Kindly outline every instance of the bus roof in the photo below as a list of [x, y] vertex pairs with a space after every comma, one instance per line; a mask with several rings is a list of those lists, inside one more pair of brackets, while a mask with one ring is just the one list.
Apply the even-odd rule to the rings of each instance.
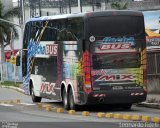
[[34, 21], [43, 21], [47, 20], [62, 19], [70, 18], [79, 17], [83, 17], [87, 16], [88, 17], [101, 16], [105, 16], [124, 15], [139, 16], [143, 16], [142, 12], [138, 11], [122, 10], [111, 10], [113, 11], [108, 11], [92, 12], [76, 13], [70, 14], [66, 14], [58, 15], [48, 16], [36, 17], [32, 18], [27, 22]]
[[71, 17], [83, 17], [84, 15], [84, 13], [76, 13], [78, 14], [74, 13], [76, 14], [66, 14], [58, 15], [48, 16], [36, 17], [32, 18], [27, 22], [34, 21], [41, 21], [50, 20], [59, 19], [63, 19]]

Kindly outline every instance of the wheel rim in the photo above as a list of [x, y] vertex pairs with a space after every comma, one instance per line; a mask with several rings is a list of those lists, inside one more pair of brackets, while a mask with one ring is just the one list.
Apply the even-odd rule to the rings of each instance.
[[67, 97], [64, 89], [63, 96], [63, 103], [66, 108], [67, 106]]

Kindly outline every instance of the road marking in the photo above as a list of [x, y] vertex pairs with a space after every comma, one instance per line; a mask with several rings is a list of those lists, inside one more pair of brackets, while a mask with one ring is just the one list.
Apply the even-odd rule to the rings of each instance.
[[37, 104], [27, 103], [19, 103], [19, 104], [23, 105], [32, 106]]
[[7, 104], [0, 104], [2, 106], [10, 106], [8, 107], [13, 106], [15, 105]]
[[[37, 104], [27, 103], [17, 103], [21, 105], [32, 106], [36, 105]], [[1, 106], [14, 106], [16, 105], [5, 103], [0, 103]]]

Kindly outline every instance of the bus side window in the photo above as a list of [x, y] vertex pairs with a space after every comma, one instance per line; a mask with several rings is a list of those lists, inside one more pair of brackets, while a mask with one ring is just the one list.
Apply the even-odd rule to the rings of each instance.
[[67, 41], [67, 35], [66, 37], [67, 33], [66, 29], [67, 31], [66, 27], [65, 20], [62, 20], [57, 22], [57, 27], [59, 30], [57, 38], [58, 41]]
[[72, 35], [72, 39], [70, 40], [75, 41], [82, 39], [81, 40], [83, 39], [83, 22], [81, 18], [75, 18], [73, 19], [68, 19], [67, 25], [67, 29], [70, 34], [71, 37]]

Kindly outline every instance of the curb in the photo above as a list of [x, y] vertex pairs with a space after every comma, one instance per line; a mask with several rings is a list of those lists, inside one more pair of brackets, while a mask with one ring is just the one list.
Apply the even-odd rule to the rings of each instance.
[[144, 102], [137, 104], [137, 106], [144, 107], [153, 108], [160, 109], [160, 103], [153, 103]]
[[[132, 121], [138, 122], [137, 121], [147, 122], [160, 124], [160, 117], [153, 117], [145, 115], [133, 114], [129, 114], [113, 113], [109, 113], [97, 112], [94, 117], [100, 118], [117, 119]], [[39, 105], [40, 106], [42, 105], [41, 109], [42, 107], [42, 109], [47, 111], [50, 112], [48, 111], [53, 111], [53, 110], [58, 113], [63, 113], [67, 114], [72, 115], [90, 116], [90, 112], [88, 111], [82, 111], [82, 113], [81, 114], [77, 114], [75, 110], [68, 110], [70, 111], [65, 110], [62, 108], [52, 108], [52, 106], [49, 106], [49, 108], [47, 108], [48, 105], [46, 104], [38, 103], [37, 105], [40, 109]], [[44, 105], [45, 107], [43, 107]]]
[[1, 88], [7, 88], [15, 90], [21, 93], [24, 93], [24, 90], [20, 88], [12, 86], [3, 86], [5, 85], [1, 86]]
[[[153, 117], [145, 115], [138, 115], [140, 114], [136, 115], [130, 114], [112, 113], [108, 113], [98, 112], [95, 116], [95, 117], [102, 118], [119, 119], [131, 121], [140, 121], [154, 123], [160, 124], [160, 117]], [[48, 104], [38, 103], [37, 104], [36, 103], [37, 107], [42, 109], [48, 112], [50, 112], [54, 111], [58, 113], [66, 113], [67, 115], [67, 111], [69, 115], [79, 115], [81, 114], [76, 114], [76, 111], [74, 110], [65, 111], [63, 108], [53, 108], [52, 105]], [[17, 100], [12, 100], [0, 101], [0, 104], [19, 104], [21, 103], [20, 99], [15, 99]], [[84, 116], [90, 116], [90, 115], [89, 111], [83, 111], [81, 115]]]
[[17, 100], [4, 100], [0, 101], [0, 104], [20, 104], [21, 102], [21, 100], [19, 99], [15, 99]]

